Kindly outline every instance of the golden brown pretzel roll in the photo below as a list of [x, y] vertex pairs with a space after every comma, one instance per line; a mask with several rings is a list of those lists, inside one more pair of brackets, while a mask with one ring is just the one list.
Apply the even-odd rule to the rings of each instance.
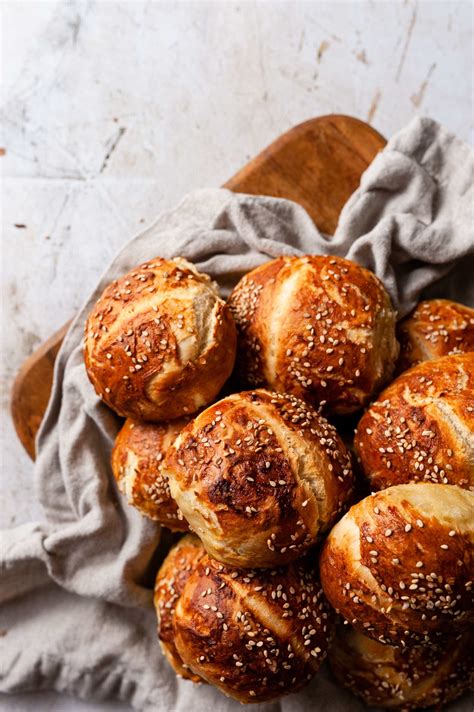
[[235, 325], [227, 307], [218, 295], [217, 289], [208, 276], [198, 272], [193, 265], [181, 258], [170, 260], [157, 258], [140, 266], [107, 286], [87, 320], [85, 331], [85, 359], [88, 375], [98, 395], [118, 414], [144, 420], [170, 420], [196, 411], [214, 398], [232, 371], [235, 357], [236, 339]]
[[238, 327], [238, 363], [242, 382], [252, 386], [266, 385], [275, 390], [291, 393], [330, 413], [344, 414], [356, 411], [391, 377], [398, 354], [398, 344], [395, 338], [395, 314], [388, 295], [380, 281], [371, 272], [348, 260], [330, 256], [306, 256], [302, 257], [281, 257], [269, 262], [247, 274], [236, 286], [228, 301]]
[[183, 419], [162, 423], [145, 423], [128, 418], [118, 434], [112, 453], [112, 469], [120, 491], [126, 496], [128, 503], [138, 509], [141, 513], [173, 530], [188, 531], [188, 526], [171, 495], [167, 477], [162, 471], [163, 459], [167, 451], [189, 419]]
[[470, 631], [446, 640], [443, 646], [425, 645], [398, 647], [383, 644], [360, 633], [350, 626], [337, 626], [336, 634], [329, 651], [329, 660], [332, 671], [339, 681], [364, 700], [367, 705], [407, 710], [444, 705], [458, 697], [474, 683], [473, 652], [474, 637]]
[[366, 498], [354, 506], [333, 528], [323, 546], [320, 563], [321, 580], [327, 598], [337, 611], [357, 629], [381, 641], [396, 644], [414, 642], [429, 642], [438, 636], [457, 633], [473, 620], [472, 593], [474, 530], [472, 524], [474, 508], [474, 494], [455, 486], [426, 484], [407, 484], [389, 488]]
[[179, 676], [198, 682], [202, 680], [198, 675], [194, 674], [182, 660], [176, 648], [173, 629], [173, 619], [176, 605], [187, 580], [196, 568], [199, 561], [205, 554], [202, 544], [196, 536], [189, 534], [182, 538], [169, 552], [157, 574], [154, 592], [154, 604], [158, 621], [158, 634], [161, 647], [172, 668]]
[[332, 615], [312, 568], [303, 560], [275, 570], [254, 570], [246, 571], [227, 568], [205, 555], [199, 562], [195, 571], [187, 580], [176, 606], [174, 617], [175, 645], [181, 658], [193, 672], [228, 695], [242, 702], [263, 702], [296, 691], [311, 679], [326, 656], [328, 641], [332, 632]]
[[200, 536], [208, 554], [229, 565], [244, 567], [268, 567], [285, 563], [301, 556], [332, 523], [343, 508], [352, 491], [353, 483], [350, 458], [334, 427], [302, 401], [292, 396], [258, 390], [232, 395], [216, 403], [201, 413], [183, 429], [165, 458], [164, 470], [169, 480], [171, 493], [192, 529]]
[[422, 363], [400, 375], [379, 397], [368, 409], [358, 424], [354, 444], [361, 466], [373, 489], [378, 490], [392, 485], [413, 482], [430, 482], [444, 484], [454, 484], [467, 488], [474, 488], [474, 353], [448, 357]]
[[398, 367], [400, 371], [404, 370], [423, 361], [439, 358], [446, 355], [465, 353], [474, 351], [474, 309], [450, 300], [440, 299], [421, 301], [411, 314], [397, 324], [397, 334], [400, 344], [400, 356]]

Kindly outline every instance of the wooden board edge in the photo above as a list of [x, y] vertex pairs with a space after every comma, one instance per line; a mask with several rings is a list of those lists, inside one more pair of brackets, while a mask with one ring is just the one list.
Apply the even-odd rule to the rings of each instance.
[[[51, 386], [55, 359], [64, 338], [69, 328], [71, 322], [68, 322], [53, 334], [26, 358], [16, 375], [12, 386], [10, 404], [10, 412], [17, 435], [24, 448], [33, 460], [35, 459], [35, 435], [40, 423], [26, 422], [22, 408], [25, 390], [35, 392], [35, 382], [38, 377], [42, 377], [43, 385], [45, 380], [49, 381]], [[40, 396], [38, 401], [44, 415], [47, 405]], [[39, 364], [44, 362], [50, 368], [42, 369], [43, 373], [37, 373]]]
[[297, 137], [310, 132], [322, 122], [326, 123], [330, 122], [335, 129], [344, 135], [345, 133], [342, 129], [345, 123], [354, 125], [354, 123], [366, 132], [372, 134], [375, 143], [379, 145], [379, 150], [383, 149], [388, 141], [374, 128], [362, 120], [348, 115], [340, 114], [330, 114], [306, 120], [288, 130], [277, 139], [261, 151], [227, 181], [222, 187], [239, 192], [236, 188], [239, 184], [247, 181], [249, 175], [257, 172], [260, 168], [268, 159], [269, 155], [283, 148]]

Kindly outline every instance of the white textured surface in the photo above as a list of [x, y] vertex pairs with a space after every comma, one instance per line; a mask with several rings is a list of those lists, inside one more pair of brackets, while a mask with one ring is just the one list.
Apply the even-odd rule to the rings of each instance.
[[[35, 346], [74, 314], [120, 244], [158, 213], [172, 206], [192, 188], [219, 185], [280, 133], [306, 118], [329, 113], [348, 113], [370, 121], [388, 137], [417, 113], [431, 116], [468, 141], [473, 134], [472, 5], [467, 2], [240, 3], [88, 2], [2, 3], [2, 146], [7, 151], [0, 159], [3, 170], [2, 299], [2, 496], [1, 526], [9, 526], [42, 516], [34, 497], [31, 464], [16, 439], [8, 413], [9, 387], [19, 365]], [[1, 710], [84, 710], [96, 707], [44, 694], [0, 700]]]

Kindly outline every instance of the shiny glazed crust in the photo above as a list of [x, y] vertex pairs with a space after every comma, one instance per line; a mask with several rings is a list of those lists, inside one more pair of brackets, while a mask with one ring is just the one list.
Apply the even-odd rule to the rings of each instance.
[[335, 520], [343, 509], [354, 487], [350, 458], [334, 427], [306, 404], [292, 396], [258, 390], [232, 395], [213, 405], [201, 413], [183, 429], [165, 458], [164, 471], [169, 480], [171, 493], [193, 530], [200, 536], [208, 553], [227, 565], [245, 567], [269, 567], [286, 563], [301, 556]]
[[386, 643], [399, 644], [435, 641], [437, 637], [463, 631], [473, 619], [472, 593], [474, 532], [472, 524], [474, 494], [455, 486], [427, 484], [407, 484], [389, 488], [366, 498], [354, 506], [333, 528], [323, 546], [320, 562], [321, 581], [328, 600], [338, 612], [359, 631]]
[[227, 695], [243, 702], [261, 702], [277, 698], [295, 691], [307, 683], [314, 675], [325, 658], [329, 639], [332, 632], [332, 615], [312, 568], [303, 560], [275, 570], [244, 571], [226, 568], [206, 555], [200, 560], [196, 569], [186, 582], [174, 614], [175, 645], [182, 659], [194, 673], [217, 687]]
[[444, 484], [454, 484], [469, 489], [474, 489], [474, 352], [422, 363], [399, 376], [379, 397], [369, 408], [359, 422], [354, 442], [357, 455], [365, 474], [374, 490], [382, 489], [392, 485], [413, 482], [430, 482]]
[[197, 682], [202, 682], [200, 676], [193, 673], [186, 665], [177, 651], [174, 639], [173, 620], [176, 605], [187, 580], [196, 568], [199, 561], [205, 554], [204, 550], [200, 541], [196, 536], [189, 534], [181, 539], [170, 551], [157, 574], [154, 591], [154, 604], [157, 616], [158, 626], [158, 634], [162, 650], [176, 674], [184, 678]]
[[228, 301], [238, 328], [238, 367], [242, 382], [251, 386], [267, 385], [274, 390], [291, 393], [330, 413], [341, 414], [354, 412], [367, 403], [371, 396], [385, 384], [392, 374], [399, 349], [395, 336], [395, 314], [388, 295], [380, 281], [369, 271], [348, 260], [329, 256], [305, 256], [301, 257], [280, 257], [252, 271], [237, 284]]
[[436, 706], [438, 710], [474, 685], [474, 637], [471, 631], [446, 640], [442, 646], [428, 645], [410, 646], [406, 648], [382, 644], [358, 632], [350, 626], [337, 626], [336, 634], [329, 651], [329, 660], [332, 671], [338, 680], [355, 694], [361, 697], [367, 705], [408, 710]]
[[217, 289], [208, 276], [200, 273], [185, 259], [166, 260], [158, 258], [140, 266], [107, 287], [93, 309], [86, 323], [84, 353], [88, 375], [97, 393], [107, 405], [121, 415], [143, 420], [169, 420], [190, 414], [213, 400], [232, 371], [235, 357], [236, 341], [235, 325], [228, 308], [218, 296]]
[[434, 299], [420, 302], [412, 313], [397, 324], [397, 334], [400, 344], [400, 357], [397, 370], [403, 371], [421, 362], [438, 358], [447, 355], [466, 353], [474, 351], [474, 309], [459, 303], [443, 299]]
[[128, 502], [146, 516], [164, 525], [172, 530], [187, 531], [188, 526], [171, 495], [167, 477], [162, 473], [163, 457], [189, 419], [183, 419], [158, 424], [141, 422], [129, 418], [118, 433], [112, 453], [112, 469], [120, 491], [126, 496]]

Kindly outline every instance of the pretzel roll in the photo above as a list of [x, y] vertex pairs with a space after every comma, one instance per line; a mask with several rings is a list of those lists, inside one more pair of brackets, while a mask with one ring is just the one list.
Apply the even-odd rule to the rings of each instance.
[[163, 459], [168, 449], [189, 419], [182, 419], [158, 424], [141, 422], [129, 418], [118, 433], [112, 453], [112, 469], [120, 491], [126, 496], [128, 502], [146, 516], [174, 530], [187, 531], [188, 526], [171, 495], [167, 477], [162, 471]]
[[193, 673], [183, 661], [175, 645], [173, 626], [173, 621], [176, 605], [183, 590], [186, 582], [196, 568], [199, 561], [205, 554], [204, 550], [200, 541], [196, 536], [188, 534], [172, 547], [157, 574], [154, 591], [154, 602], [158, 623], [158, 635], [163, 652], [176, 674], [184, 678], [197, 682], [201, 681], [200, 676]]
[[448, 639], [443, 646], [426, 645], [412, 646], [405, 648], [382, 644], [358, 632], [350, 626], [337, 626], [335, 638], [329, 650], [329, 660], [332, 671], [338, 680], [355, 694], [361, 697], [367, 705], [408, 710], [436, 706], [437, 710], [463, 693], [474, 683], [473, 664], [473, 631]]
[[400, 344], [400, 354], [398, 369], [403, 371], [423, 361], [435, 359], [448, 355], [465, 353], [474, 351], [474, 309], [450, 300], [440, 299], [421, 301], [410, 315], [397, 324], [397, 334]]
[[164, 470], [169, 480], [171, 493], [192, 529], [200, 536], [208, 554], [229, 565], [243, 567], [269, 567], [285, 563], [301, 556], [336, 519], [352, 491], [353, 479], [349, 455], [334, 428], [305, 403], [292, 396], [258, 390], [232, 395], [213, 405], [201, 413], [183, 429], [165, 458]]
[[356, 411], [390, 378], [398, 355], [398, 343], [395, 337], [395, 313], [388, 295], [380, 281], [371, 272], [348, 260], [330, 256], [305, 256], [301, 257], [280, 257], [252, 271], [237, 284], [229, 299], [229, 304], [237, 324], [239, 339], [239, 368], [242, 381], [252, 386], [266, 385], [275, 390], [293, 394], [332, 414], [344, 414]]
[[422, 363], [399, 376], [368, 409], [358, 424], [354, 442], [355, 449], [364, 472], [374, 490], [382, 489], [392, 485], [411, 482], [429, 482], [443, 484], [454, 484], [469, 489], [474, 489], [474, 352], [462, 355], [450, 356]]
[[226, 568], [206, 555], [199, 562], [196, 569], [188, 579], [177, 603], [174, 618], [175, 644], [179, 654], [190, 670], [228, 695], [242, 702], [264, 702], [295, 691], [307, 683], [314, 675], [326, 656], [328, 641], [332, 632], [332, 615], [312, 568], [301, 560], [288, 566], [272, 570], [245, 571]]
[[354, 506], [334, 527], [323, 545], [320, 566], [322, 584], [327, 598], [337, 611], [358, 630], [384, 643], [399, 644], [430, 642], [440, 636], [462, 631], [473, 620], [472, 593], [474, 532], [472, 524], [474, 494], [455, 486], [427, 484], [409, 484], [391, 487], [366, 498]]
[[109, 285], [104, 291], [88, 318], [85, 329], [85, 361], [88, 375], [98, 395], [118, 414], [144, 420], [170, 420], [196, 411], [215, 397], [232, 371], [235, 357], [236, 335], [234, 322], [225, 303], [219, 298], [217, 288], [207, 275], [201, 274], [188, 262], [181, 258], [170, 260], [157, 258], [142, 265]]

